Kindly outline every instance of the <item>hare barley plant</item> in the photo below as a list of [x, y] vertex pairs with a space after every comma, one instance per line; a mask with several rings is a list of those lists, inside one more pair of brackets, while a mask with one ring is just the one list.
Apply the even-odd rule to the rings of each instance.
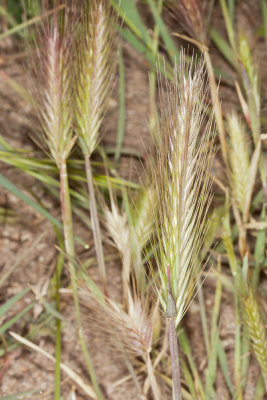
[[[67, 159], [75, 141], [71, 125], [73, 116], [72, 109], [72, 89], [71, 70], [72, 44], [72, 25], [69, 18], [68, 9], [57, 11], [49, 18], [45, 18], [41, 27], [35, 34], [35, 41], [36, 49], [35, 56], [32, 63], [33, 69], [31, 76], [33, 79], [32, 84], [37, 118], [40, 124], [49, 154], [56, 164], [59, 170], [60, 176], [60, 191], [63, 226], [64, 228], [65, 250], [70, 263], [71, 275], [74, 276], [73, 264], [74, 252], [74, 245], [72, 223], [71, 204], [69, 192], [67, 169]], [[76, 287], [75, 280], [73, 282], [74, 288]]]
[[192, 298], [195, 287], [200, 278], [201, 272], [200, 260], [204, 257], [206, 250], [203, 245], [208, 225], [207, 211], [211, 200], [211, 178], [210, 172], [214, 155], [211, 132], [212, 124], [210, 119], [206, 122], [205, 117], [208, 106], [205, 102], [208, 90], [206, 83], [206, 76], [203, 61], [198, 61], [194, 67], [194, 58], [188, 67], [183, 53], [178, 65], [174, 67], [172, 83], [165, 81], [166, 93], [164, 92], [163, 79], [159, 78], [161, 89], [161, 99], [160, 104], [161, 116], [159, 126], [162, 140], [158, 149], [157, 166], [155, 170], [154, 183], [158, 198], [158, 215], [156, 219], [156, 231], [154, 243], [159, 276], [159, 284], [157, 291], [161, 304], [169, 321], [169, 335], [173, 380], [173, 393], [174, 399], [181, 399], [181, 387], [179, 375], [178, 348], [176, 330]]
[[[73, 107], [72, 64], [74, 48], [73, 37], [74, 31], [73, 8], [67, 7], [57, 7], [51, 18], [45, 17], [42, 26], [35, 36], [36, 52], [36, 57], [33, 61], [33, 93], [37, 115], [49, 153], [58, 167], [60, 176], [60, 194], [65, 246], [66, 256], [68, 260], [72, 285], [80, 343], [93, 384], [98, 398], [102, 397], [95, 377], [89, 354], [87, 350], [82, 328], [76, 278], [75, 263], [75, 252], [71, 204], [67, 168], [67, 159], [75, 143], [76, 138], [73, 132]], [[46, 5], [45, 0], [42, 5]]]
[[99, 142], [101, 125], [112, 86], [112, 80], [116, 65], [116, 53], [118, 38], [115, 31], [115, 19], [107, 0], [93, 0], [89, 2], [84, 2], [84, 8], [82, 14], [82, 23], [77, 42], [76, 83], [76, 109], [77, 131], [80, 143], [85, 159], [85, 167], [87, 179], [90, 204], [90, 209], [96, 252], [103, 287], [106, 288], [106, 276], [102, 243], [101, 234], [94, 191], [93, 178], [90, 159]]

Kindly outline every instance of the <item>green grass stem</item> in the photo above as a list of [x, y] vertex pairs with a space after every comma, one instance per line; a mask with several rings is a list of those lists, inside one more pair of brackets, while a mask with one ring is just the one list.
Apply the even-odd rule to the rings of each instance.
[[107, 295], [106, 278], [106, 270], [105, 265], [103, 248], [102, 241], [100, 226], [97, 209], [94, 186], [92, 170], [90, 156], [85, 154], [85, 166], [89, 196], [91, 220], [95, 246], [96, 254], [97, 258], [100, 277], [105, 295]]
[[71, 281], [72, 286], [75, 309], [76, 318], [78, 333], [79, 338], [81, 347], [92, 382], [98, 400], [102, 400], [102, 395], [95, 375], [90, 356], [88, 350], [86, 346], [85, 338], [83, 332], [81, 319], [76, 277], [76, 273], [74, 261], [75, 254], [73, 230], [72, 213], [67, 170], [66, 165], [66, 161], [63, 160], [61, 165], [60, 172], [60, 188], [61, 203], [62, 215], [64, 231], [64, 238], [66, 254], [68, 258], [68, 262], [70, 271]]
[[[54, 400], [60, 400], [61, 396], [61, 370], [60, 366], [61, 360], [61, 322], [60, 318], [56, 318], [56, 350], [55, 379], [55, 383]], [[61, 276], [64, 264], [64, 241], [58, 229], [55, 226], [55, 230], [57, 235], [59, 246], [61, 250], [59, 253], [56, 268], [55, 277], [54, 275], [55, 285], [55, 289], [56, 311], [60, 314], [60, 291], [59, 293], [60, 288]]]

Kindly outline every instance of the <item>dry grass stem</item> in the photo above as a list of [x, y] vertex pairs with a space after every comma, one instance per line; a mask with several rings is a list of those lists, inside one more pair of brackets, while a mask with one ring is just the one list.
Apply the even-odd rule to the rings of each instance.
[[[72, 379], [74, 383], [80, 387], [89, 397], [93, 399], [97, 399], [97, 397], [95, 393], [91, 387], [82, 380], [82, 378], [71, 369], [63, 363], [60, 363], [60, 368]], [[17, 341], [28, 347], [33, 350], [41, 354], [46, 358], [50, 360], [55, 363], [56, 359], [43, 349], [28, 340], [17, 334], [13, 332], [10, 332], [10, 335]]]

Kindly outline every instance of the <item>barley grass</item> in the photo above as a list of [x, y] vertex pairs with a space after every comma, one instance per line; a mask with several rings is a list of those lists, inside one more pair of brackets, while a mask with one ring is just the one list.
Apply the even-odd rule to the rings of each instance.
[[[201, 271], [198, 259], [207, 230], [206, 217], [208, 207], [210, 200], [210, 170], [213, 158], [212, 141], [209, 146], [211, 135], [211, 119], [204, 126], [206, 104], [205, 99], [207, 95], [206, 77], [203, 62], [198, 63], [194, 72], [192, 63], [187, 66], [183, 55], [180, 61], [181, 67], [175, 67], [173, 83], [166, 82], [167, 93], [162, 92], [162, 96], [160, 105], [161, 119], [159, 128], [161, 132], [162, 142], [158, 150], [157, 166], [155, 170], [154, 182], [158, 205], [157, 230], [156, 238], [159, 242], [159, 251], [156, 256], [160, 275], [161, 288], [158, 292], [162, 306], [166, 310], [167, 278], [167, 266], [170, 268], [171, 287], [177, 310], [176, 326], [178, 325], [185, 311], [193, 293], [191, 283], [199, 279]], [[203, 257], [206, 252], [202, 250]]]
[[76, 74], [76, 109], [77, 131], [79, 137], [79, 141], [85, 158], [85, 169], [87, 178], [91, 217], [97, 258], [102, 284], [106, 291], [106, 272], [100, 227], [94, 190], [94, 185], [91, 164], [91, 156], [95, 149], [100, 139], [100, 129], [107, 103], [112, 87], [112, 80], [116, 65], [117, 59], [117, 38], [115, 30], [115, 20], [107, 0], [94, 0], [88, 3], [84, 0], [82, 10], [82, 24], [77, 41]]
[[36, 59], [33, 60], [33, 75], [35, 79], [33, 83], [33, 95], [36, 101], [36, 114], [40, 124], [47, 147], [49, 155], [53, 158], [59, 170], [60, 178], [60, 196], [64, 235], [65, 249], [70, 271], [76, 315], [77, 325], [81, 347], [98, 399], [102, 397], [94, 372], [89, 354], [86, 347], [82, 327], [76, 280], [76, 273], [74, 261], [75, 253], [72, 214], [72, 209], [69, 186], [67, 167], [67, 159], [73, 147], [76, 140], [72, 130], [73, 114], [72, 81], [71, 62], [73, 51], [73, 26], [70, 18], [71, 10], [66, 7], [62, 12], [56, 11], [52, 16], [50, 20], [45, 19], [41, 29], [36, 34]]
[[[160, 117], [159, 129], [161, 134], [162, 141], [157, 149], [158, 153], [157, 165], [154, 171], [154, 180], [155, 190], [157, 194], [158, 214], [156, 218], [156, 233], [154, 243], [154, 247], [159, 275], [159, 281], [157, 291], [161, 304], [166, 313], [166, 317], [169, 321], [169, 337], [172, 363], [173, 383], [173, 395], [175, 399], [181, 399], [181, 390], [179, 373], [177, 339], [175, 329], [179, 324], [192, 298], [196, 285], [200, 278], [201, 270], [199, 263], [200, 253], [204, 257], [206, 249], [202, 249], [207, 231], [207, 212], [211, 197], [210, 193], [211, 185], [210, 171], [213, 158], [213, 147], [211, 140], [211, 119], [205, 123], [205, 118], [207, 91], [206, 78], [203, 60], [199, 61], [193, 71], [193, 58], [190, 65], [186, 64], [184, 53], [182, 54], [179, 65], [174, 68], [172, 82], [165, 82], [159, 77], [159, 82], [161, 86]], [[164, 92], [163, 82], [168, 90]]]
[[247, 255], [244, 259], [244, 262], [242, 274], [240, 273], [238, 288], [239, 295], [241, 306], [243, 321], [247, 329], [249, 337], [251, 341], [254, 353], [263, 373], [266, 386], [267, 380], [267, 334], [264, 317], [263, 311], [257, 299], [255, 292], [253, 292], [252, 287], [248, 279], [247, 272], [248, 274], [248, 260]]
[[229, 161], [231, 169], [230, 176], [230, 185], [232, 190], [233, 196], [235, 199], [239, 209], [243, 215], [245, 209], [247, 193], [248, 192], [250, 172], [250, 161], [249, 142], [249, 138], [247, 137], [246, 128], [244, 124], [235, 112], [231, 114], [227, 116], [227, 121], [228, 131], [230, 140], [229, 141]]

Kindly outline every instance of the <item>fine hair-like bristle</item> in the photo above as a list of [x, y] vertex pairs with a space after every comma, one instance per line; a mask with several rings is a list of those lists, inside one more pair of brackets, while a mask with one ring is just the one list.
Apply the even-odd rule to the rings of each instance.
[[112, 88], [112, 79], [115, 69], [117, 60], [116, 53], [118, 39], [115, 28], [116, 19], [106, 0], [94, 0], [89, 2], [89, 5], [84, 1], [81, 26], [77, 41], [76, 70], [76, 109], [77, 131], [84, 154], [91, 155], [95, 149], [99, 140], [100, 130], [100, 126], [106, 109], [106, 105]]
[[[206, 106], [205, 101], [208, 89], [206, 83], [206, 78], [203, 61], [198, 61], [193, 69], [194, 58], [189, 66], [186, 63], [184, 54], [182, 52], [179, 68], [176, 63], [173, 73], [173, 82], [165, 82], [167, 87], [167, 94], [161, 87], [161, 100], [160, 105], [161, 115], [159, 127], [162, 139], [162, 143], [158, 146], [158, 155], [157, 166], [154, 172], [154, 183], [158, 198], [158, 214], [155, 241], [159, 246], [158, 252], [155, 244], [156, 259], [161, 283], [158, 292], [162, 306], [166, 310], [167, 282], [167, 270], [169, 267], [171, 288], [177, 311], [176, 326], [179, 323], [193, 295], [193, 290], [201, 272], [200, 261], [207, 249], [202, 248], [208, 225], [207, 212], [211, 197], [211, 181], [210, 172], [214, 154], [212, 140], [210, 143], [211, 129], [211, 119], [204, 125]], [[159, 81], [162, 88], [162, 77]]]
[[91, 327], [96, 329], [98, 333], [106, 337], [105, 341], [107, 346], [112, 348], [115, 353], [125, 352], [134, 357], [141, 356], [145, 357], [151, 350], [152, 336], [152, 323], [151, 314], [145, 304], [136, 295], [134, 299], [129, 291], [128, 296], [128, 306], [126, 312], [119, 303], [107, 298], [103, 301], [98, 301], [95, 295], [87, 290], [80, 292], [82, 302], [92, 310], [92, 322]]
[[174, 0], [167, 0], [166, 3], [167, 6], [175, 17], [179, 19], [184, 28], [190, 36], [204, 44], [206, 41], [206, 30], [204, 16], [204, 5], [205, 1], [195, 0], [182, 0], [178, 1]]

